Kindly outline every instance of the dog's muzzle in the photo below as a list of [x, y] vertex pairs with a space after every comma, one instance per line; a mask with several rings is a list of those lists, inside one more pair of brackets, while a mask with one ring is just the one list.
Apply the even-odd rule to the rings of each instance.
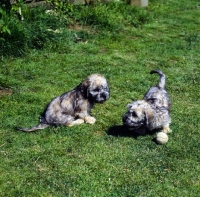
[[88, 89], [88, 98], [92, 101], [96, 103], [102, 103], [109, 99], [109, 88], [107, 86], [103, 86], [101, 87], [97, 87], [93, 89], [89, 88], [91, 89]]
[[134, 130], [139, 128], [143, 126], [144, 125], [143, 121], [144, 122], [143, 120], [135, 122], [130, 119], [128, 114], [126, 114], [122, 117], [123, 125], [125, 126], [130, 130]]
[[102, 103], [109, 99], [109, 93], [105, 92], [102, 93], [97, 95], [95, 99], [97, 103]]

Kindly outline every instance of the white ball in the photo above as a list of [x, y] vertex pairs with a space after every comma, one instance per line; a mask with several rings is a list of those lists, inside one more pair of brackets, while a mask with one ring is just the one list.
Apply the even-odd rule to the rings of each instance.
[[156, 136], [156, 142], [159, 144], [164, 144], [168, 142], [168, 135], [166, 133], [162, 132], [158, 132]]

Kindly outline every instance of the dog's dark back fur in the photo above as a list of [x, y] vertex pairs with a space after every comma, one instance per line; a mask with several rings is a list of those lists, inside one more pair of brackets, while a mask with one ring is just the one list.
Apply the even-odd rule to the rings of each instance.
[[[43, 112], [40, 116], [40, 124], [39, 124], [36, 126], [29, 128], [16, 128], [19, 130], [27, 132], [30, 132], [38, 130], [43, 129], [49, 126], [54, 126], [59, 125], [59, 123], [57, 124], [56, 116], [47, 116], [48, 113], [52, 113], [50, 112], [52, 109], [52, 104], [55, 99], [59, 99], [59, 104], [61, 105], [65, 103], [66, 101], [70, 103], [70, 105], [66, 105], [67, 109], [66, 110], [68, 115], [72, 115], [76, 113], [79, 109], [78, 108], [78, 103], [76, 103], [80, 100], [85, 100], [86, 98], [86, 88], [81, 84], [75, 88], [71, 91], [65, 93], [57, 97], [53, 98], [49, 104], [48, 104]], [[54, 108], [53, 106], [54, 112], [55, 113], [57, 113], [56, 110], [56, 106], [57, 108], [56, 104]], [[58, 111], [59, 114], [61, 112], [59, 111]], [[92, 108], [92, 105], [91, 106]]]

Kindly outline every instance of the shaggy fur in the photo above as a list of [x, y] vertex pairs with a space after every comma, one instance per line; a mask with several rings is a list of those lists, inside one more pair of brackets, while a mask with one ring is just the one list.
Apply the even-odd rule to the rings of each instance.
[[163, 132], [167, 133], [171, 132], [169, 125], [171, 123], [170, 112], [170, 100], [168, 94], [164, 88], [165, 84], [165, 76], [163, 72], [159, 70], [154, 70], [149, 73], [151, 74], [156, 73], [160, 75], [160, 79], [158, 85], [150, 88], [146, 93], [143, 98], [144, 99], [135, 101], [127, 106], [127, 111], [122, 118], [123, 123], [128, 129], [132, 130], [138, 134], [145, 134], [149, 131], [151, 131], [155, 129], [161, 129], [164, 131]]
[[95, 103], [102, 103], [109, 99], [109, 87], [107, 82], [105, 78], [99, 74], [93, 74], [88, 76], [83, 82], [74, 89], [55, 98], [50, 102], [40, 117], [40, 124], [34, 127], [28, 128], [17, 128], [22, 131], [29, 132], [45, 128], [49, 126], [56, 125], [71, 126], [81, 124], [85, 122], [91, 124], [95, 123], [96, 119], [90, 115], [90, 112]]

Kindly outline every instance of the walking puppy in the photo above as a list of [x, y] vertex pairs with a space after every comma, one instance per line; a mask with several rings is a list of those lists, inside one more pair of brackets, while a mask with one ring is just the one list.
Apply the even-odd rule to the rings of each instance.
[[122, 118], [123, 123], [129, 130], [133, 130], [136, 134], [140, 134], [143, 135], [149, 131], [151, 131], [155, 129], [161, 129], [164, 131], [163, 132], [167, 133], [171, 132], [169, 125], [171, 121], [170, 114], [170, 100], [168, 94], [164, 88], [165, 84], [165, 76], [163, 72], [159, 70], [154, 70], [149, 73], [151, 74], [156, 73], [160, 75], [160, 79], [158, 85], [154, 87], [151, 87], [146, 93], [143, 98], [143, 100], [139, 100], [135, 101], [132, 103], [127, 105], [127, 107], [128, 111], [126, 112]]
[[48, 105], [40, 117], [40, 124], [31, 128], [17, 128], [19, 130], [27, 132], [31, 132], [36, 130], [43, 129], [49, 126], [57, 125], [70, 126], [81, 124], [85, 122], [91, 124], [95, 123], [96, 119], [90, 115], [90, 112], [95, 103], [102, 103], [109, 99], [109, 89], [108, 84], [105, 78], [99, 74], [92, 74], [82, 81], [82, 83], [76, 87], [76, 88], [53, 99]]

